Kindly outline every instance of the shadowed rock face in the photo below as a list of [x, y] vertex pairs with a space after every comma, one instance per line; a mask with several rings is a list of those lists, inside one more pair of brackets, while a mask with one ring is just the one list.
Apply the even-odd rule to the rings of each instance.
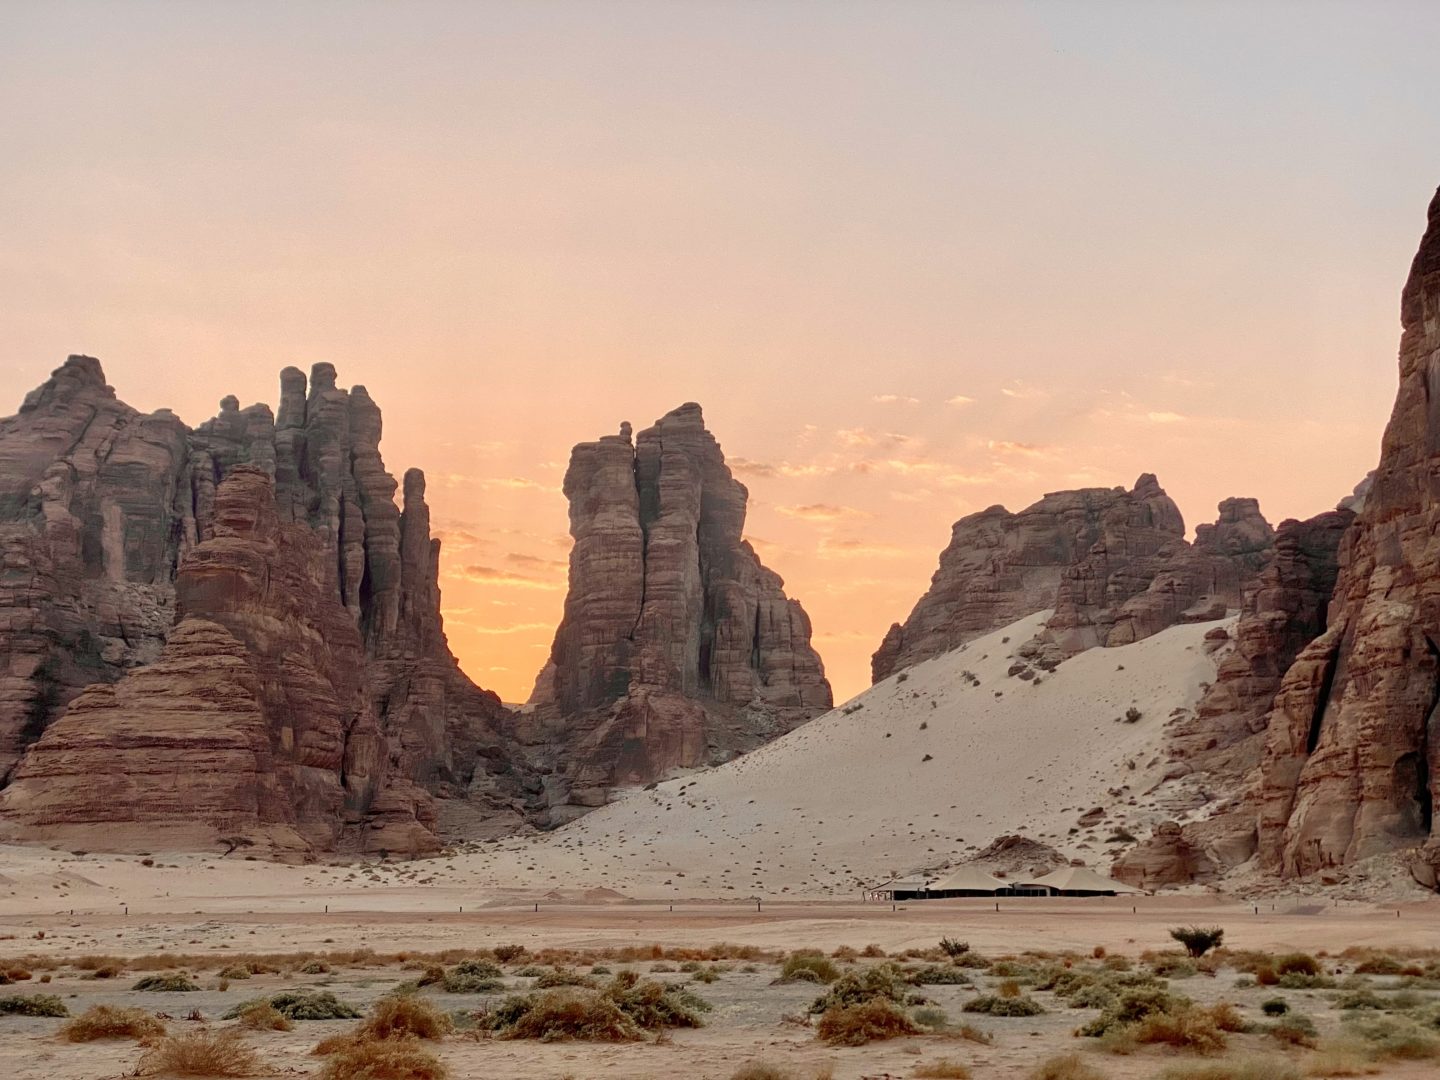
[[1208, 881], [1254, 856], [1257, 842], [1254, 807], [1246, 795], [1246, 778], [1262, 760], [1270, 711], [1285, 673], [1303, 649], [1325, 631], [1327, 611], [1338, 573], [1339, 549], [1355, 515], [1343, 508], [1304, 521], [1286, 520], [1276, 530], [1272, 557], [1257, 579], [1246, 587], [1241, 613], [1232, 634], [1218, 627], [1207, 642], [1220, 656], [1215, 679], [1192, 714], [1178, 718], [1172, 726], [1167, 750], [1172, 764], [1166, 775], [1194, 790], [1194, 809], [1206, 808], [1207, 818], [1190, 823], [1165, 822], [1112, 866], [1112, 876], [1145, 889]]
[[1151, 474], [1143, 474], [1132, 490], [1095, 488], [1051, 494], [1015, 515], [997, 506], [957, 521], [930, 587], [904, 624], [893, 625], [871, 661], [875, 682], [1039, 610], [1053, 608], [1055, 613], [1026, 654], [1058, 660], [1092, 647], [1128, 644], [1180, 622], [1216, 619], [1240, 604], [1242, 583], [1257, 574], [1268, 555], [1272, 534], [1254, 499], [1225, 500], [1216, 523], [1198, 527], [1196, 544], [1187, 544], [1180, 511]]
[[1380, 462], [1341, 552], [1341, 566], [1325, 632], [1302, 651], [1284, 677], [1270, 722], [1260, 790], [1259, 840], [1262, 863], [1286, 874], [1303, 874], [1402, 849], [1419, 848], [1416, 875], [1433, 885], [1440, 854], [1434, 835], [1434, 802], [1440, 778], [1440, 736], [1436, 706], [1440, 698], [1440, 547], [1434, 539], [1440, 526], [1440, 496], [1435, 479], [1440, 463], [1440, 196], [1429, 208], [1429, 222], [1401, 299], [1400, 388], [1382, 443]]
[[[118, 741], [173, 686], [176, 724], [154, 752], [189, 770], [181, 720], [194, 719], [201, 754], [206, 740], [252, 743], [255, 714], [270, 743], [252, 767], [266, 772], [261, 812], [245, 797], [215, 792], [204, 828], [232, 830], [290, 850], [296, 846], [421, 850], [434, 846], [432, 793], [469, 797], [481, 819], [498, 827], [514, 825], [523, 809], [522, 777], [499, 733], [504, 706], [461, 674], [446, 644], [439, 610], [438, 541], [431, 540], [422, 474], [407, 473], [402, 510], [379, 452], [381, 415], [362, 387], [339, 390], [330, 364], [316, 365], [310, 382], [293, 367], [283, 371], [278, 421], [268, 407], [223, 400], [219, 415], [191, 432], [167, 411], [146, 417], [117, 401], [93, 358], [72, 357], [0, 428], [0, 767], [9, 786], [0, 795], [0, 818], [20, 836], [94, 828], [98, 803], [54, 778], [86, 769], [111, 772], [118, 791], [142, 791], [147, 781], [135, 755], [105, 757], [103, 731], [113, 727]], [[239, 674], [214, 686], [193, 681], [204, 649], [213, 643], [219, 659], [242, 655], [256, 691]], [[108, 823], [140, 809], [112, 801]], [[177, 841], [197, 824], [175, 822]], [[82, 746], [99, 755], [86, 764]]]
[[820, 659], [810, 645], [810, 623], [799, 603], [784, 596], [782, 579], [762, 565], [743, 536], [748, 491], [732, 475], [696, 404], [685, 404], [633, 439], [628, 423], [618, 434], [575, 446], [564, 482], [574, 540], [564, 617], [526, 713], [517, 718], [515, 732], [553, 772], [549, 784], [554, 821], [574, 814], [568, 807], [597, 805], [614, 784], [649, 782], [672, 769], [716, 762], [759, 744], [832, 707], [832, 695]]

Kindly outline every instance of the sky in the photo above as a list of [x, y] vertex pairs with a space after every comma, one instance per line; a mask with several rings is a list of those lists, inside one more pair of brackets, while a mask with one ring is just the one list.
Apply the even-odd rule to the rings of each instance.
[[1226, 496], [1256, 496], [1272, 522], [1327, 510], [1373, 467], [1394, 393], [1399, 291], [1440, 175], [1440, 4], [1388, 2], [723, 2], [81, 3], [4, 0], [0, 31], [0, 414], [73, 352], [98, 356], [122, 400], [201, 423], [227, 394], [275, 404], [281, 367], [333, 361], [344, 385], [364, 384], [384, 410], [387, 466], [427, 471], [450, 643], [469, 675], [513, 702], [527, 698], [563, 606], [569, 536], [561, 482], [571, 446], [696, 400], [751, 496], [747, 535], [807, 610], [839, 700], [868, 685], [870, 652], [924, 591], [955, 519], [997, 503], [1019, 510], [1049, 490], [1125, 484], [1154, 471], [1194, 527]]

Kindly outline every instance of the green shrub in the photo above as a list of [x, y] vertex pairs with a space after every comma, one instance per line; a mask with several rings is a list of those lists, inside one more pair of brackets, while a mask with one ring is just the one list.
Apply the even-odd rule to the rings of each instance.
[[1005, 1017], [1022, 1017], [1038, 1015], [1045, 1011], [1040, 1004], [1028, 996], [1006, 997], [999, 995], [982, 995], [965, 1003], [962, 1009], [966, 1012]]
[[498, 966], [487, 960], [466, 960], [443, 972], [438, 983], [448, 993], [465, 994], [491, 993], [503, 990], [504, 985], [501, 979], [503, 972]]
[[308, 991], [286, 990], [264, 998], [251, 999], [240, 1003], [224, 1014], [224, 1019], [235, 1019], [248, 1009], [258, 1004], [267, 1004], [290, 1020], [309, 1021], [340, 1019], [358, 1019], [363, 1015], [359, 1009], [336, 998], [334, 994], [326, 991]]
[[1302, 953], [1292, 953], [1277, 958], [1273, 964], [1273, 968], [1277, 975], [1298, 974], [1309, 976], [1317, 976], [1323, 973], [1318, 961], [1312, 956]]
[[1318, 1031], [1314, 1022], [1308, 1017], [1298, 1014], [1288, 1014], [1264, 1029], [1267, 1034], [1278, 1041], [1290, 1045], [1314, 1048], [1317, 1043]]
[[1279, 1016], [1288, 1013], [1290, 1007], [1287, 1001], [1282, 998], [1271, 998], [1262, 1003], [1261, 1008], [1265, 1015], [1270, 1016]]
[[184, 973], [177, 974], [156, 974], [143, 977], [132, 986], [132, 990], [148, 992], [199, 992], [202, 988]]
[[557, 967], [544, 972], [535, 980], [534, 989], [547, 989], [563, 987], [588, 987], [592, 988], [596, 986], [596, 980], [588, 976], [566, 968]]
[[1336, 1002], [1336, 1008], [1343, 1010], [1370, 1010], [1383, 1011], [1387, 1009], [1387, 1005], [1385, 1001], [1373, 992], [1368, 989], [1342, 995]]
[[801, 951], [792, 953], [784, 960], [779, 977], [781, 982], [806, 981], [828, 984], [834, 982], [840, 975], [840, 971], [831, 959], [818, 952]]
[[952, 965], [927, 965], [909, 974], [909, 981], [917, 985], [971, 985], [972, 981], [963, 970]]
[[890, 963], [871, 967], [859, 972], [848, 972], [834, 981], [829, 990], [811, 1005], [809, 1011], [813, 1015], [819, 1015], [835, 1008], [843, 1008], [874, 1000], [886, 1000], [898, 1005], [911, 1004], [912, 992], [902, 973]]
[[648, 1030], [667, 1028], [696, 1028], [704, 1025], [700, 1014], [710, 1011], [711, 1004], [684, 987], [668, 985], [656, 980], [641, 980], [635, 972], [624, 971], [614, 977], [603, 992], [639, 1027]]
[[1104, 1010], [1101, 1016], [1080, 1028], [1078, 1034], [1087, 1037], [1100, 1037], [1139, 1022], [1149, 1016], [1172, 1011], [1183, 1003], [1184, 999], [1177, 998], [1157, 987], [1132, 987], [1122, 992], [1114, 1005]]
[[591, 988], [571, 986], [545, 990], [522, 996], [508, 997], [482, 1020], [500, 1039], [535, 1039], [546, 1042], [577, 1039], [591, 1041], [634, 1041], [641, 1037], [639, 1027], [610, 998]]
[[21, 995], [0, 996], [0, 1015], [16, 1015], [40, 1017], [65, 1017], [69, 1015], [67, 1008], [58, 996], [41, 994]]

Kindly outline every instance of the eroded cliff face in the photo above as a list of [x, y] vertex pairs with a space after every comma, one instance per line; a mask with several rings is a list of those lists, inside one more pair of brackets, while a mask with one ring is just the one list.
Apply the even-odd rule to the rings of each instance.
[[1416, 875], [1433, 886], [1440, 855], [1434, 835], [1434, 802], [1440, 778], [1440, 731], [1436, 707], [1440, 692], [1440, 494], [1435, 480], [1440, 467], [1440, 197], [1438, 193], [1401, 299], [1400, 390], [1382, 441], [1380, 462], [1341, 552], [1341, 566], [1325, 632], [1302, 651], [1283, 679], [1270, 722], [1260, 785], [1259, 846], [1263, 865], [1288, 875], [1304, 874], [1399, 850], [1416, 849]]
[[1263, 755], [1271, 710], [1285, 674], [1304, 648], [1326, 631], [1328, 607], [1339, 571], [1339, 550], [1355, 515], [1350, 509], [1340, 509], [1303, 521], [1287, 520], [1276, 529], [1272, 556], [1258, 577], [1245, 588], [1244, 602], [1233, 633], [1218, 627], [1206, 641], [1218, 656], [1217, 676], [1192, 713], [1177, 718], [1169, 730], [1166, 799], [1177, 809], [1202, 815], [1197, 821], [1165, 821], [1112, 866], [1113, 877], [1146, 889], [1213, 880], [1249, 860], [1257, 850], [1255, 810], [1248, 784]]
[[1023, 653], [1053, 663], [1092, 647], [1122, 645], [1147, 637], [1179, 622], [1218, 619], [1241, 603], [1243, 584], [1255, 576], [1268, 557], [1273, 536], [1254, 499], [1226, 499], [1215, 524], [1199, 526], [1195, 544], [1186, 543], [1182, 514], [1152, 474], [1143, 474], [1132, 489], [1084, 489], [1050, 494], [1018, 514], [997, 506], [957, 521], [930, 587], [904, 624], [894, 624], [872, 659], [872, 677], [878, 681], [1036, 611], [1055, 609], [1045, 629]]
[[[403, 509], [379, 452], [381, 414], [362, 387], [338, 389], [332, 365], [316, 364], [309, 381], [294, 367], [282, 371], [279, 415], [225, 398], [219, 415], [191, 432], [167, 411], [145, 416], [117, 401], [93, 358], [72, 357], [0, 427], [0, 766], [9, 785], [0, 796], [0, 820], [21, 835], [94, 827], [98, 803], [78, 782], [85, 769], [122, 769], [109, 779], [123, 791], [142, 790], [161, 765], [119, 752], [107, 763], [103, 732], [113, 729], [119, 750], [146, 710], [161, 709], [167, 679], [175, 690], [174, 729], [154, 752], [188, 770], [183, 724], [193, 720], [201, 754], [208, 739], [252, 744], [255, 715], [270, 742], [253, 767], [267, 771], [261, 810], [225, 790], [254, 790], [220, 777], [205, 827], [251, 833], [280, 848], [354, 846], [369, 850], [424, 850], [435, 845], [433, 794], [470, 798], [483, 821], [506, 828], [521, 818], [526, 776], [499, 733], [507, 709], [461, 674], [446, 644], [439, 610], [438, 541], [431, 540], [422, 474], [406, 474]], [[206, 646], [215, 644], [220, 668], [242, 655], [256, 689], [238, 672], [218, 683], [233, 700], [192, 680]], [[194, 823], [175, 823], [177, 842]]]
[[743, 536], [748, 491], [732, 476], [697, 404], [678, 407], [634, 438], [627, 423], [618, 434], [575, 447], [564, 482], [574, 543], [564, 617], [526, 712], [516, 719], [515, 733], [551, 772], [547, 787], [554, 821], [602, 801], [614, 785], [650, 782], [673, 769], [717, 762], [760, 744], [831, 708], [833, 698], [819, 657], [810, 646], [810, 622], [798, 602], [786, 597], [781, 578], [763, 566]]

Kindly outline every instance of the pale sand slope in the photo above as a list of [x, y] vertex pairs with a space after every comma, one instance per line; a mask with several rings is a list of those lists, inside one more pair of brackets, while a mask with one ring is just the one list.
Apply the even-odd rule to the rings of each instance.
[[[645, 791], [636, 791], [555, 833], [476, 843], [454, 857], [374, 867], [287, 866], [206, 855], [157, 855], [158, 867], [143, 867], [137, 857], [71, 856], [37, 849], [0, 848], [0, 911], [117, 910], [122, 902], [139, 903], [144, 910], [310, 910], [332, 900], [350, 909], [454, 909], [455, 905], [563, 891], [568, 899], [604, 900], [583, 890], [608, 888], [628, 896], [654, 899], [824, 896], [859, 897], [861, 884], [962, 858], [1004, 833], [1023, 832], [1107, 870], [1104, 838], [1122, 822], [1138, 833], [1162, 814], [1145, 794], [1160, 776], [1164, 730], [1173, 710], [1192, 706], [1215, 670], [1201, 639], [1216, 623], [1176, 627], [1132, 646], [1086, 651], [1033, 683], [1006, 676], [1014, 651], [1048, 618], [1044, 611], [874, 686], [851, 702], [743, 758]], [[1104, 806], [1109, 815], [1095, 828], [1068, 834], [1081, 812]], [[1143, 714], [1137, 723], [1116, 722], [1132, 706]]]
[[[1033, 683], [1006, 676], [1017, 648], [1030, 639], [1050, 615], [1044, 611], [883, 681], [847, 704], [738, 760], [643, 792], [633, 792], [519, 852], [501, 851], [517, 879], [574, 886], [607, 885], [635, 895], [849, 895], [896, 872], [939, 865], [973, 853], [1000, 834], [1022, 832], [1108, 870], [1103, 840], [1118, 823], [1141, 829], [1159, 817], [1144, 794], [1161, 778], [1164, 729], [1174, 710], [1192, 708], [1216, 670], [1202, 639], [1217, 623], [1180, 626], [1128, 647], [1086, 651]], [[1109, 814], [1096, 829], [1068, 835], [1078, 816], [1099, 805]], [[1143, 714], [1137, 723], [1116, 722], [1133, 706]]]

